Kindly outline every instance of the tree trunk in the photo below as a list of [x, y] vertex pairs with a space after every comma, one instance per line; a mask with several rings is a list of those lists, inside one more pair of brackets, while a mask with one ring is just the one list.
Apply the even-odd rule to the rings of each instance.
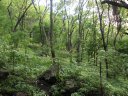
[[[100, 11], [97, 0], [95, 0], [97, 6], [99, 18], [100, 24], [100, 30], [103, 44], [104, 51], [107, 52], [107, 45], [105, 41], [104, 30], [103, 23], [102, 25], [102, 21], [103, 9], [101, 13]], [[108, 61], [106, 57], [105, 57], [106, 71], [106, 78], [108, 78]]]
[[50, 45], [51, 53], [53, 64], [53, 66], [56, 62], [55, 61], [55, 51], [53, 47], [53, 0], [50, 0], [50, 30], [49, 34], [50, 38]]
[[78, 17], [79, 23], [78, 36], [77, 49], [77, 60], [76, 60], [78, 64], [81, 62], [82, 62], [82, 58], [81, 55], [82, 57], [81, 52], [81, 41], [82, 37], [82, 33], [81, 29], [82, 31], [81, 25], [82, 27], [82, 9], [83, 9], [81, 5], [81, 0], [79, 0], [79, 12]]

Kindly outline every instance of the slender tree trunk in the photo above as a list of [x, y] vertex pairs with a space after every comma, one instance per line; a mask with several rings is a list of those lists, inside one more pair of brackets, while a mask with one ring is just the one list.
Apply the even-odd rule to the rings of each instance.
[[11, 22], [11, 31], [13, 31], [13, 24], [12, 11], [12, 7], [11, 9], [12, 5], [12, 0], [11, 1], [7, 8], [9, 17]]
[[[102, 25], [102, 21], [103, 17], [102, 19], [103, 13], [104, 10], [103, 9], [101, 13], [100, 11], [97, 0], [95, 0], [95, 4], [96, 2], [98, 12], [100, 24], [100, 30], [103, 44], [103, 49], [104, 47], [105, 52], [107, 52], [107, 45], [105, 41], [104, 30], [103, 23]], [[105, 57], [106, 71], [106, 78], [108, 78], [108, 61], [106, 57]], [[102, 6], [102, 8], [103, 8], [103, 7]]]
[[118, 36], [121, 29], [121, 18], [120, 15], [118, 19], [119, 19], [117, 22], [117, 31], [116, 35], [114, 39], [114, 46], [116, 50], [116, 46], [117, 36]]
[[[67, 32], [67, 35], [66, 48], [69, 53], [70, 62], [72, 62], [72, 46], [73, 48], [72, 43], [72, 35], [74, 31], [74, 27], [75, 29], [74, 25], [76, 24], [74, 24], [76, 20], [75, 21], [74, 17], [70, 18], [67, 13], [66, 2], [66, 0], [62, 1], [64, 2], [64, 13], [65, 11], [63, 22], [63, 30], [64, 28]], [[67, 25], [68, 23], [67, 30], [66, 29], [66, 21], [67, 19]], [[65, 21], [65, 19], [66, 19], [66, 20]]]
[[94, 54], [93, 59], [94, 57], [94, 63], [97, 67], [97, 50], [96, 37], [96, 30], [97, 20], [96, 22], [95, 18], [94, 14], [95, 16], [94, 11], [93, 9], [93, 41], [94, 51], [93, 56]]
[[50, 38], [50, 45], [51, 53], [53, 64], [53, 65], [56, 64], [55, 59], [55, 51], [53, 47], [53, 0], [50, 0], [50, 30], [49, 34]]
[[81, 6], [82, 8], [81, 4], [81, 0], [79, 0], [79, 12], [78, 17], [79, 23], [78, 36], [77, 49], [77, 60], [76, 60], [78, 64], [81, 62], [82, 62], [81, 51], [81, 46], [82, 32], [82, 27], [81, 29], [82, 23], [82, 10]]
[[103, 91], [102, 78], [102, 65], [100, 61], [100, 96], [103, 96]]
[[67, 49], [70, 53], [72, 47], [71, 38], [70, 27], [70, 23], [68, 19], [68, 27], [67, 40]]

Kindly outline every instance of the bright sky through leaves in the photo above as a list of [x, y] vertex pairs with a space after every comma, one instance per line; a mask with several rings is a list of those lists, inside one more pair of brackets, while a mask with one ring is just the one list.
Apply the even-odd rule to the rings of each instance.
[[[70, 0], [71, 2], [71, 4], [67, 6], [67, 10], [68, 14], [75, 14], [75, 9], [78, 5], [79, 0]], [[36, 0], [36, 2], [35, 3], [40, 6], [44, 5], [43, 6], [49, 5], [50, 0]], [[61, 1], [59, 0], [53, 0], [54, 2], [52, 3], [56, 4], [54, 3], [59, 3]], [[87, 9], [85, 5], [84, 8], [83, 6], [84, 10]], [[86, 1], [86, 0], [83, 2], [85, 3]]]

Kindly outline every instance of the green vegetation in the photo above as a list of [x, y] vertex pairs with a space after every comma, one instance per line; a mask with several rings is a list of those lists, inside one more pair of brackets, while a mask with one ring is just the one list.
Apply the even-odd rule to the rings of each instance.
[[[0, 0], [0, 96], [128, 96], [128, 46], [127, 17], [128, 4], [122, 0], [109, 1], [109, 0], [45, 0]], [[47, 4], [40, 5], [39, 2], [42, 2]]]

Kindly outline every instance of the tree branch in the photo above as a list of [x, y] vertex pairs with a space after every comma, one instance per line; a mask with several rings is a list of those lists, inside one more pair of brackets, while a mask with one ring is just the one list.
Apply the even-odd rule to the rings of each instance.
[[102, 1], [101, 4], [105, 4], [106, 3], [114, 6], [121, 7], [128, 9], [128, 4], [127, 3], [123, 1], [118, 2], [106, 0], [104, 1]]
[[23, 19], [28, 9], [31, 7], [32, 3], [30, 3], [23, 13], [18, 19], [14, 27], [13, 32], [15, 32], [17, 28], [17, 27], [21, 21], [22, 19], [22, 17]]

